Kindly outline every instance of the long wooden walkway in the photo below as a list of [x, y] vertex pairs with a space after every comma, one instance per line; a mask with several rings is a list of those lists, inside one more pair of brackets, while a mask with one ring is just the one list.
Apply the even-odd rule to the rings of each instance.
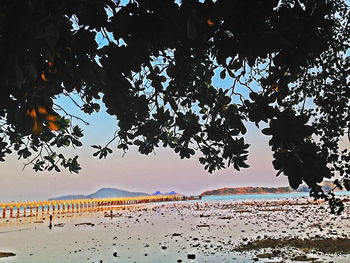
[[0, 217], [2, 213], [2, 218], [15, 218], [31, 216], [39, 216], [40, 214], [75, 213], [98, 211], [111, 206], [118, 206], [157, 202], [177, 201], [196, 200], [201, 199], [201, 196], [189, 196], [191, 197], [183, 196], [145, 196], [143, 197], [119, 198], [95, 199], [81, 199], [63, 200], [41, 201], [12, 202], [0, 202]]

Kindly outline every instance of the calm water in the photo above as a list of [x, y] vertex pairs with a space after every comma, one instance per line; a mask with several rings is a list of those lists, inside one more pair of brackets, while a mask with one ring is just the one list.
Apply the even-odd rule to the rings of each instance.
[[210, 196], [204, 196], [202, 199], [203, 201], [208, 202], [224, 201], [235, 200], [243, 201], [248, 200], [246, 201], [259, 200], [274, 200], [291, 199], [303, 197], [309, 197], [309, 193], [304, 192], [306, 193], [283, 193], [259, 194], [255, 194], [235, 195], [230, 195]]
[[[305, 193], [279, 193], [273, 194], [275, 193], [269, 194], [257, 194], [235, 195], [231, 195], [209, 196], [204, 196], [201, 201], [208, 202], [226, 201], [233, 200], [237, 200], [241, 201], [248, 200], [246, 201], [259, 200], [282, 200], [289, 199], [302, 198], [306, 198], [310, 197], [308, 192], [303, 192]], [[349, 195], [350, 193], [350, 192], [346, 191], [340, 191], [334, 193], [339, 196], [344, 195]]]

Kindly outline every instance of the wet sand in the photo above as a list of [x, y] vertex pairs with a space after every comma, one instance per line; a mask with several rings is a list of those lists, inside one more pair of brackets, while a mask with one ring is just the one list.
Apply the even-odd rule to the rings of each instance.
[[[349, 203], [345, 203], [345, 212], [340, 216], [329, 215], [327, 204], [306, 204], [306, 199], [297, 199], [293, 201], [269, 201], [247, 202], [230, 201], [206, 203], [202, 202], [183, 202], [132, 206], [125, 210], [113, 209], [114, 218], [106, 217], [104, 212], [76, 215], [54, 215], [51, 230], [48, 218], [25, 218], [5, 220], [0, 221], [0, 252], [16, 253], [14, 256], [0, 258], [0, 262], [52, 263], [83, 262], [138, 262], [162, 262], [166, 263], [195, 262], [298, 262], [294, 260], [313, 262], [330, 262], [341, 263], [349, 262], [350, 255], [345, 252], [341, 254], [332, 251], [327, 253], [315, 251], [313, 247], [301, 245], [297, 248], [277, 245], [283, 243], [278, 240], [295, 239], [299, 240], [306, 239], [341, 238], [346, 240], [350, 238], [350, 210]], [[251, 246], [260, 242], [269, 245]], [[267, 240], [276, 240], [275, 243], [261, 242]]]

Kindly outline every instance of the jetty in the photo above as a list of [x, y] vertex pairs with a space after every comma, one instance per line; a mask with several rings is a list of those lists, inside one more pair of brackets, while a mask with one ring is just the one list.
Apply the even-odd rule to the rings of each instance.
[[2, 218], [6, 218], [35, 217], [46, 214], [60, 214], [71, 213], [94, 212], [105, 210], [115, 206], [125, 206], [145, 203], [166, 202], [196, 200], [200, 200], [201, 196], [175, 196], [149, 196], [139, 197], [117, 198], [91, 199], [81, 199], [59, 200], [33, 201], [5, 202], [0, 202], [0, 214]]

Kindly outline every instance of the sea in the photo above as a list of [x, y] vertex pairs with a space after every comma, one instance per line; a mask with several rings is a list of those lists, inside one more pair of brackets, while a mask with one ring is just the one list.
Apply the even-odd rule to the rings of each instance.
[[[203, 196], [201, 202], [213, 202], [228, 201], [232, 200], [243, 201], [249, 201], [280, 200], [284, 200], [300, 198], [310, 198], [310, 194], [307, 192], [298, 192], [294, 193], [279, 193], [259, 194], [255, 194], [233, 195], [219, 195], [207, 196]], [[350, 191], [338, 191], [334, 192], [336, 196], [348, 196], [350, 195]], [[191, 201], [194, 202], [198, 202], [196, 199], [195, 201]]]

